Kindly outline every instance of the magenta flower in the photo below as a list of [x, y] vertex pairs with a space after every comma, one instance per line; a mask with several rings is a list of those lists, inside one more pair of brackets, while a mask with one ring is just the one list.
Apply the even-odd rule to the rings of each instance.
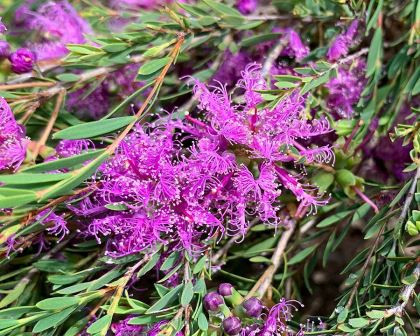
[[26, 149], [29, 142], [25, 135], [25, 131], [23, 126], [17, 124], [12, 111], [4, 98], [0, 97], [0, 170], [11, 168], [17, 170], [25, 158], [26, 156]]
[[36, 55], [30, 50], [26, 48], [20, 48], [14, 52], [9, 56], [9, 60], [11, 64], [11, 68], [14, 73], [20, 74], [32, 71], [33, 68], [35, 64], [36, 59]]
[[144, 331], [144, 326], [140, 325], [129, 325], [128, 323], [133, 317], [134, 316], [130, 316], [116, 323], [112, 323], [111, 328], [115, 336], [136, 336], [140, 335], [141, 332]]
[[[39, 7], [37, 11], [33, 12], [26, 9], [24, 19], [29, 28], [39, 32], [44, 36], [41, 42], [30, 45], [31, 49], [35, 52], [40, 60], [55, 58], [59, 58], [66, 55], [68, 51], [65, 44], [74, 43], [82, 44], [86, 42], [84, 34], [91, 34], [92, 31], [88, 23], [80, 17], [76, 10], [66, 1], [55, 2], [49, 1]], [[47, 34], [49, 38], [44, 38]]]
[[[203, 121], [187, 115], [185, 121], [172, 121], [141, 126], [140, 123], [121, 143], [115, 156], [101, 166], [98, 173], [101, 183], [96, 192], [71, 208], [86, 224], [85, 235], [94, 237], [100, 242], [106, 240], [107, 254], [111, 256], [120, 256], [140, 251], [159, 243], [171, 246], [171, 249], [184, 249], [192, 253], [202, 251], [206, 240], [216, 235], [246, 233], [250, 216], [258, 216], [262, 222], [272, 225], [279, 225], [284, 222], [277, 214], [280, 207], [279, 196], [283, 189], [289, 189], [299, 202], [299, 211], [315, 208], [326, 203], [317, 196], [316, 189], [282, 167], [283, 163], [296, 162], [303, 159], [309, 162], [328, 162], [333, 160], [331, 147], [306, 146], [311, 137], [331, 132], [327, 120], [308, 120], [305, 111], [305, 98], [294, 91], [273, 109], [256, 107], [265, 100], [257, 90], [270, 89], [260, 74], [260, 66], [251, 63], [242, 73], [242, 79], [236, 84], [243, 92], [245, 103], [234, 104], [224, 85], [208, 87], [195, 79], [193, 90], [203, 114]], [[108, 209], [109, 204], [119, 205], [123, 210], [113, 211]]]
[[52, 234], [59, 237], [58, 242], [59, 242], [70, 232], [67, 226], [67, 222], [64, 218], [64, 215], [58, 215], [54, 213], [51, 209], [47, 209], [37, 214], [36, 218], [41, 224], [45, 225], [49, 225], [47, 231]]
[[258, 4], [258, 1], [256, 0], [237, 0], [236, 2], [236, 6], [239, 11], [243, 14], [250, 14], [254, 12], [257, 8]]
[[326, 85], [329, 91], [327, 102], [328, 107], [339, 117], [344, 118], [351, 118], [354, 113], [354, 107], [359, 100], [367, 81], [365, 77], [365, 69], [366, 65], [364, 59], [355, 59], [352, 63], [344, 64], [338, 68], [338, 75], [329, 81]]
[[359, 26], [359, 22], [356, 18], [349, 26], [347, 30], [343, 33], [336, 36], [327, 52], [327, 59], [330, 61], [335, 61], [342, 57], [347, 55], [349, 47], [354, 44], [354, 40], [357, 34], [358, 24]]
[[8, 42], [6, 41], [0, 41], [0, 59], [4, 58], [8, 58], [10, 55], [10, 46]]

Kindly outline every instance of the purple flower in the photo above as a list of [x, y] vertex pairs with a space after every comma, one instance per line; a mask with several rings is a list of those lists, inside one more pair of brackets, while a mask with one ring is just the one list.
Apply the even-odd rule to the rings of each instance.
[[61, 140], [57, 145], [55, 149], [56, 149], [56, 154], [61, 158], [65, 158], [81, 154], [84, 152], [86, 152], [90, 149], [94, 148], [94, 144], [89, 140], [80, 139], [82, 140]]
[[335, 61], [342, 57], [347, 55], [349, 47], [354, 44], [354, 40], [357, 34], [357, 31], [359, 22], [356, 18], [349, 26], [345, 33], [337, 35], [327, 52], [327, 59], [330, 61]]
[[247, 316], [252, 317], [258, 317], [261, 315], [263, 307], [261, 300], [255, 297], [251, 297], [242, 303], [242, 306]]
[[7, 28], [2, 21], [2, 19], [0, 16], [0, 34], [4, 34], [7, 30]]
[[222, 323], [224, 332], [228, 335], [235, 336], [233, 335], [238, 335], [241, 331], [242, 327], [241, 326], [241, 321], [238, 317], [232, 316], [225, 318]]
[[170, 322], [167, 320], [163, 320], [156, 323], [151, 327], [147, 333], [147, 336], [159, 336], [162, 330], [162, 327]]
[[105, 115], [108, 111], [110, 106], [110, 102], [106, 88], [104, 84], [100, 84], [97, 88], [90, 92], [90, 84], [84, 87], [72, 92], [68, 94], [68, 97], [66, 102], [66, 106], [68, 109], [70, 111], [80, 118], [85, 119], [91, 119], [96, 120], [100, 118]]
[[223, 296], [228, 296], [232, 295], [232, 291], [233, 287], [231, 284], [227, 283], [223, 283], [219, 285], [218, 289], [218, 293]]
[[258, 1], [256, 0], [237, 0], [236, 2], [236, 6], [241, 13], [244, 14], [249, 14], [253, 13], [256, 9], [258, 5]]
[[6, 41], [0, 41], [0, 59], [3, 58], [8, 58], [10, 55], [10, 46], [8, 42]]
[[[37, 31], [43, 35], [43, 39], [40, 43], [32, 44], [31, 49], [35, 51], [39, 60], [63, 57], [68, 53], [68, 49], [66, 48], [66, 44], [73, 43], [81, 44], [86, 42], [84, 35], [93, 33], [88, 23], [80, 17], [76, 10], [66, 1], [55, 2], [49, 1], [39, 7], [36, 12], [32, 12], [26, 9], [25, 19], [30, 29]], [[48, 38], [44, 37], [48, 34]]]
[[67, 222], [64, 218], [64, 215], [58, 215], [49, 209], [46, 209], [38, 214], [35, 219], [44, 225], [50, 225], [47, 229], [48, 232], [56, 236], [59, 236], [58, 243], [70, 232], [67, 226]]
[[290, 57], [294, 57], [299, 61], [301, 60], [309, 54], [309, 48], [303, 44], [303, 43], [298, 33], [294, 30], [290, 28], [284, 30], [287, 40], [288, 38], [288, 43], [286, 47], [284, 49], [282, 53], [282, 54], [286, 55]]
[[12, 111], [4, 98], [0, 97], [0, 170], [11, 168], [17, 170], [25, 158], [26, 156], [26, 149], [29, 142], [25, 135], [24, 127], [17, 124]]
[[111, 328], [115, 336], [138, 336], [143, 330], [144, 332], [144, 327], [141, 325], [131, 325], [127, 323], [134, 317], [130, 316], [116, 323], [112, 323]]
[[9, 60], [11, 63], [11, 67], [12, 71], [18, 74], [20, 74], [32, 71], [33, 68], [36, 60], [36, 56], [33, 52], [26, 48], [20, 48], [14, 52], [9, 56]]
[[[296, 197], [301, 211], [327, 203], [316, 195], [316, 188], [303, 181], [303, 177], [288, 171], [283, 167], [283, 163], [296, 163], [300, 160], [311, 162], [328, 162], [334, 160], [330, 146], [317, 147], [308, 139], [331, 132], [327, 120], [308, 120], [305, 108], [305, 98], [296, 91], [287, 96], [274, 109], [257, 107], [265, 100], [257, 90], [269, 89], [269, 85], [263, 80], [259, 65], [251, 64], [242, 73], [242, 78], [236, 85], [242, 90], [245, 100], [244, 104], [234, 104], [224, 85], [208, 87], [195, 79], [193, 90], [203, 116], [202, 121], [187, 115], [184, 121], [176, 120], [136, 125], [132, 132], [124, 138], [114, 156], [102, 165], [96, 176], [102, 180], [96, 191], [71, 208], [86, 225], [85, 235], [95, 237], [99, 242], [106, 241], [107, 255], [118, 256], [130, 254], [158, 244], [169, 245], [171, 250], [184, 249], [191, 253], [202, 252], [207, 239], [219, 235], [243, 234], [247, 231], [249, 218], [257, 216], [265, 223], [278, 226], [285, 221], [277, 215], [281, 205], [279, 197], [283, 189], [289, 189]], [[118, 204], [124, 208], [119, 212], [108, 210], [108, 204]]]
[[225, 303], [221, 295], [215, 292], [210, 292], [204, 296], [203, 303], [204, 301], [204, 307], [205, 307], [207, 311], [211, 311], [214, 312], [219, 310], [219, 306]]
[[232, 54], [228, 49], [224, 54], [222, 63], [213, 77], [213, 81], [222, 83], [227, 84], [228, 87], [232, 87], [241, 77], [241, 72], [245, 67], [251, 60], [250, 55], [244, 51], [240, 51], [236, 54]]
[[354, 106], [359, 100], [362, 92], [367, 82], [365, 75], [365, 61], [362, 59], [357, 59], [352, 62], [354, 63], [344, 64], [339, 67], [337, 77], [331, 79], [326, 85], [329, 91], [327, 102], [328, 107], [339, 117], [344, 118], [351, 118], [354, 113]]

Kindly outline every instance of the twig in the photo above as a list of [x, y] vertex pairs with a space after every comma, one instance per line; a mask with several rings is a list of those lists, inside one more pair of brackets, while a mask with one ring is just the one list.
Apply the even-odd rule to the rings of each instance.
[[294, 223], [292, 227], [284, 231], [280, 239], [272, 256], [271, 261], [272, 264], [269, 266], [250, 291], [247, 295], [246, 299], [254, 296], [254, 292], [259, 298], [262, 298], [269, 287], [270, 286], [274, 276], [281, 263], [282, 256], [291, 237], [294, 231], [295, 225]]
[[61, 89], [57, 97], [56, 103], [54, 109], [41, 137], [38, 141], [35, 148], [33, 152], [33, 161], [35, 161], [42, 147], [45, 145], [48, 138], [50, 134], [58, 115], [64, 99], [66, 90], [65, 89]]
[[280, 55], [287, 42], [285, 39], [280, 39], [280, 40], [273, 48], [268, 55], [263, 65], [261, 72], [263, 78], [264, 78], [268, 75], [269, 75], [271, 69], [273, 65], [276, 60]]
[[392, 308], [385, 310], [385, 317], [389, 317], [393, 315], [396, 315], [401, 316], [404, 310], [406, 305], [408, 304], [409, 300], [415, 289], [417, 284], [417, 282], [420, 276], [420, 263], [417, 263], [417, 264], [412, 274], [414, 276], [415, 280], [410, 285], [406, 285], [402, 290], [399, 296], [402, 301], [401, 304], [398, 304]]
[[[384, 224], [378, 233], [374, 243], [364, 264], [362, 268], [362, 272], [358, 278], [352, 290], [348, 301], [345, 308], [349, 309], [351, 307], [353, 300], [358, 290], [360, 283], [363, 278], [368, 266], [374, 252], [379, 242], [379, 239], [382, 234], [384, 230], [386, 225]], [[420, 166], [417, 170], [403, 207], [401, 214], [397, 222], [397, 228], [402, 223], [407, 215], [410, 205], [414, 196], [415, 189], [417, 185], [417, 181], [420, 177]]]
[[56, 83], [52, 82], [46, 82], [37, 81], [33, 82], [30, 82], [14, 84], [8, 84], [0, 85], [0, 90], [7, 91], [5, 90], [10, 90], [26, 88], [41, 87], [50, 87], [56, 85]]

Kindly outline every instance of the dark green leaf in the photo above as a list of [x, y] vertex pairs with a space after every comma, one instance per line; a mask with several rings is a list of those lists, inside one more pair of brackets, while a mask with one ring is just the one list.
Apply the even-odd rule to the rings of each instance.
[[288, 265], [293, 265], [298, 263], [302, 261], [312, 253], [318, 246], [319, 245], [314, 245], [309, 247], [308, 247], [301, 251], [297, 254], [292, 257], [288, 262]]
[[168, 307], [169, 307], [170, 304], [174, 302], [179, 295], [179, 293], [181, 290], [184, 284], [180, 284], [174, 288], [169, 292], [166, 294], [159, 300], [146, 311], [146, 314], [152, 314], [162, 310]]
[[125, 117], [121, 117], [117, 118], [100, 120], [81, 124], [69, 127], [58, 132], [52, 135], [54, 139], [81, 139], [90, 138], [109, 133], [117, 130], [129, 124], [135, 120], [135, 116], [129, 116]]
[[138, 72], [139, 75], [149, 75], [154, 73], [158, 71], [164, 67], [164, 66], [170, 62], [171, 58], [169, 57], [165, 57], [163, 58], [157, 59], [146, 62], [142, 65]]

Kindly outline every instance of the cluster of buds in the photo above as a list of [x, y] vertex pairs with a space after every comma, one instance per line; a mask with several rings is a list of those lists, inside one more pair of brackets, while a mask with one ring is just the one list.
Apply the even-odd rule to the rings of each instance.
[[300, 304], [296, 301], [289, 301], [282, 299], [270, 309], [257, 297], [253, 297], [246, 299], [229, 283], [223, 283], [219, 285], [217, 292], [210, 292], [204, 298], [204, 306], [209, 315], [210, 322], [210, 326], [218, 331], [222, 331], [229, 336], [241, 335], [240, 336], [272, 336], [281, 334], [284, 335], [303, 335], [302, 329], [296, 333], [287, 326], [287, 321], [292, 318], [292, 311], [297, 309], [296, 304]]

